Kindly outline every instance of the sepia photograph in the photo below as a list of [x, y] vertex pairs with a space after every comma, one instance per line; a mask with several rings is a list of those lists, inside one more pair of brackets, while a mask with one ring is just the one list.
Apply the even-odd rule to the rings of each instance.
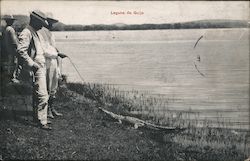
[[0, 161], [13, 160], [73, 160], [148, 161], [250, 161], [250, 108], [249, 103], [250, 19], [250, 1], [123, 1], [39, 0], [0, 0], [0, 111]]

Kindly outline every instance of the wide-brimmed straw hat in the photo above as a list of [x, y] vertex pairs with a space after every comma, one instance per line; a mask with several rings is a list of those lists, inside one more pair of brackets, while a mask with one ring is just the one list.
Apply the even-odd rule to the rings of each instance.
[[40, 21], [43, 25], [43, 26], [47, 26], [47, 21], [46, 23], [47, 17], [44, 13], [39, 10], [35, 10], [31, 12], [30, 15], [31, 16]]
[[3, 15], [2, 19], [5, 20], [17, 20], [12, 16], [14, 15]]

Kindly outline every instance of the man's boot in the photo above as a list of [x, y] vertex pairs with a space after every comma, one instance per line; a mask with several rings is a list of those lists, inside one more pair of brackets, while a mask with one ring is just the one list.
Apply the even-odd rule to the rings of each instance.
[[54, 119], [54, 117], [52, 111], [53, 98], [51, 97], [49, 97], [48, 104], [48, 116], [46, 117], [53, 119]]
[[54, 119], [54, 117], [52, 112], [51, 105], [48, 109], [48, 116], [46, 117], [53, 119]]
[[49, 101], [49, 105], [52, 113], [52, 115], [57, 116], [62, 116], [62, 113], [57, 112], [54, 107], [53, 104], [54, 104], [54, 100], [55, 98], [54, 97], [50, 97]]

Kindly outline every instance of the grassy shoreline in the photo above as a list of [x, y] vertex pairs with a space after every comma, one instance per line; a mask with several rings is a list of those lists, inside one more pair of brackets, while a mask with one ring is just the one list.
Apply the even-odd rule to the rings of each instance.
[[[242, 129], [232, 129], [227, 127], [226, 123], [218, 121], [219, 126], [214, 128], [210, 120], [203, 120], [202, 127], [198, 127], [199, 121], [194, 118], [193, 123], [186, 119], [190, 117], [183, 117], [184, 111], [179, 112], [167, 110], [165, 111], [161, 111], [159, 112], [169, 113], [162, 116], [158, 116], [152, 109], [151, 111], [149, 106], [154, 109], [158, 108], [153, 106], [157, 106], [162, 105], [167, 107], [167, 102], [164, 98], [150, 97], [148, 98], [144, 93], [144, 95], [136, 91], [126, 92], [117, 90], [116, 88], [111, 85], [95, 84], [83, 84], [69, 83], [68, 88], [73, 91], [88, 98], [93, 99], [92, 94], [87, 92], [91, 89], [96, 96], [100, 98], [106, 108], [112, 112], [124, 115], [133, 116], [155, 124], [166, 126], [176, 127], [187, 128], [184, 132], [176, 134], [172, 138], [176, 143], [180, 144], [185, 147], [193, 146], [197, 146], [202, 149], [202, 148], [215, 149], [220, 150], [224, 148], [238, 150], [243, 153], [249, 153], [247, 147], [248, 146], [246, 140], [248, 136], [249, 131]], [[166, 140], [166, 136], [163, 135], [162, 141]], [[135, 111], [139, 112], [137, 114], [133, 113]], [[188, 113], [191, 111], [185, 111]]]
[[[63, 117], [52, 120], [53, 131], [49, 132], [37, 128], [32, 122], [31, 116], [22, 116], [17, 113], [15, 117], [5, 115], [6, 110], [1, 104], [0, 123], [0, 134], [1, 144], [0, 153], [0, 157], [4, 160], [22, 159], [23, 160], [39, 159], [53, 160], [57, 159], [78, 160], [143, 160], [196, 161], [241, 161], [247, 158], [245, 143], [246, 131], [240, 131], [222, 128], [199, 128], [191, 127], [181, 133], [166, 133], [142, 128], [136, 129], [129, 125], [125, 124], [119, 124], [111, 118], [98, 110], [98, 106], [103, 105], [107, 109], [118, 114], [129, 115], [144, 119], [149, 120], [158, 124], [157, 119], [136, 114], [136, 115], [129, 112], [135, 109], [138, 104], [134, 104], [126, 99], [123, 94], [121, 95], [117, 92], [108, 92], [99, 84], [80, 84], [68, 83], [66, 87], [61, 87], [58, 93], [58, 98], [56, 102], [56, 108], [65, 115]], [[90, 86], [95, 96], [90, 93], [87, 86]], [[104, 102], [100, 103], [94, 97], [97, 97]], [[110, 86], [110, 91], [114, 89]]]
[[[71, 90], [79, 94], [92, 99], [96, 100], [117, 114], [121, 114], [140, 117], [142, 119], [155, 123], [168, 126], [185, 127], [201, 127], [218, 128], [231, 129], [233, 123], [237, 123], [229, 119], [225, 120], [218, 117], [216, 120], [212, 120], [204, 119], [200, 118], [200, 112], [211, 112], [211, 109], [207, 110], [206, 109], [202, 110], [186, 109], [188, 110], [169, 109], [169, 103], [173, 103], [175, 100], [167, 98], [162, 95], [151, 95], [150, 92], [141, 92], [136, 90], [126, 91], [121, 90], [114, 85], [106, 84], [93, 83], [93, 84], [72, 83], [68, 83], [67, 87]], [[218, 110], [214, 110], [217, 115], [219, 116], [218, 113], [222, 111]], [[236, 127], [235, 130], [245, 129], [244, 128], [240, 128]]]

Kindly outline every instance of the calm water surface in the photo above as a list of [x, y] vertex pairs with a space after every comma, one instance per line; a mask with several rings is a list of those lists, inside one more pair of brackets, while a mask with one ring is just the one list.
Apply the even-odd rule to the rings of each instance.
[[[146, 91], [154, 95], [161, 94], [168, 99], [175, 100], [168, 104], [168, 109], [179, 110], [192, 110], [205, 111], [199, 116], [203, 118], [211, 118], [222, 117], [236, 122], [240, 122], [240, 126], [246, 128], [249, 120], [249, 31], [246, 29], [194, 29], [189, 30], [155, 30], [133, 31], [98, 31], [76, 32], [54, 32], [59, 50], [69, 55], [87, 82], [91, 82], [115, 84], [122, 90], [133, 90]], [[70, 81], [80, 82], [80, 78], [68, 60], [63, 60], [62, 71], [68, 75]], [[195, 48], [194, 45], [202, 35]], [[221, 113], [213, 112], [217, 110]]]

